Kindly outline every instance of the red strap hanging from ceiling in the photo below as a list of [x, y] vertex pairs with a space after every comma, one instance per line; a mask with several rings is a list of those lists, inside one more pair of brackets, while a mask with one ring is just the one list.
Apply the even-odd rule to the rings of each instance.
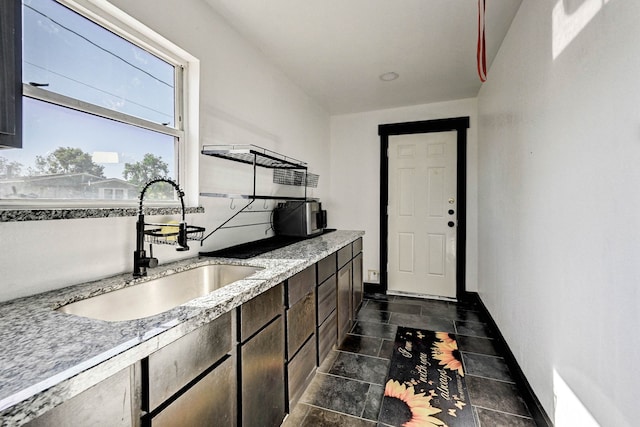
[[486, 55], [485, 30], [485, 0], [478, 0], [478, 30], [477, 53], [477, 62], [478, 74], [482, 82], [485, 82], [487, 78]]

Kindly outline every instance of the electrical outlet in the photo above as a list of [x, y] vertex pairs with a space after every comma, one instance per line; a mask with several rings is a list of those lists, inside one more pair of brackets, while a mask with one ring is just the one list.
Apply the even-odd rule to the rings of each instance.
[[368, 281], [371, 282], [379, 282], [379, 271], [377, 270], [368, 270]]

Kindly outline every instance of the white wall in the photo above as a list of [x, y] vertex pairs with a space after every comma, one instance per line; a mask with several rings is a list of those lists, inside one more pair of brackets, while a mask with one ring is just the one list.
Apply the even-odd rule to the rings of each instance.
[[476, 181], [477, 169], [476, 165], [477, 153], [477, 106], [475, 98], [462, 100], [335, 116], [331, 116], [331, 174], [330, 201], [327, 205], [330, 226], [336, 228], [365, 230], [364, 245], [364, 277], [367, 282], [367, 270], [379, 270], [379, 240], [380, 162], [380, 139], [378, 135], [378, 125], [383, 124], [468, 116], [470, 117], [470, 127], [467, 131], [467, 207], [468, 211], [467, 220], [466, 284], [467, 290], [475, 291], [477, 282], [477, 190]]
[[[201, 0], [138, 0], [134, 2], [123, 0], [111, 0], [112, 3], [191, 54], [200, 59], [200, 132], [201, 144], [256, 144], [308, 162], [311, 172], [320, 174], [320, 185], [310, 195], [323, 197], [329, 187], [329, 118], [327, 113], [290, 81], [255, 49], [232, 29]], [[40, 292], [132, 270], [132, 255], [135, 244], [135, 218], [112, 218], [6, 223], [0, 223], [0, 238], [4, 249], [0, 262], [0, 301]], [[246, 192], [251, 190], [251, 170], [239, 164], [225, 162], [217, 164], [214, 159], [200, 158], [201, 190], [206, 191], [228, 192], [239, 181], [236, 190]], [[228, 200], [204, 199], [200, 200], [206, 211], [205, 215], [189, 215], [187, 222], [206, 226], [210, 231], [232, 212]], [[266, 226], [259, 226], [245, 230], [223, 231], [207, 239], [205, 250], [227, 246], [241, 241], [265, 237]], [[163, 262], [196, 255], [201, 248], [194, 242], [189, 252], [178, 253], [170, 247], [154, 247], [154, 254]], [[261, 189], [271, 194], [281, 190], [272, 185], [262, 185]]]
[[479, 122], [479, 294], [492, 314], [547, 413], [562, 426], [586, 425], [575, 420], [592, 418], [602, 426], [637, 426], [637, 385], [640, 381], [640, 335], [638, 250], [640, 246], [640, 89], [640, 2], [632, 0], [524, 1], [493, 65], [478, 98]]

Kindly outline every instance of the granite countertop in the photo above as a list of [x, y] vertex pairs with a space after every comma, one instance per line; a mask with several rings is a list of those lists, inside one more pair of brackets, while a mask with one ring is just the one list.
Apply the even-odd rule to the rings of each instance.
[[[195, 257], [163, 265], [150, 271], [147, 278], [133, 279], [129, 273], [6, 302], [0, 305], [0, 426], [19, 425], [41, 414], [143, 358], [155, 351], [238, 306], [297, 273], [363, 235], [363, 231], [336, 231], [245, 260], [223, 258]], [[209, 264], [230, 264], [258, 266], [264, 268], [253, 275], [163, 313], [137, 320], [111, 322], [91, 319], [62, 313], [54, 310], [68, 303], [185, 270]]]

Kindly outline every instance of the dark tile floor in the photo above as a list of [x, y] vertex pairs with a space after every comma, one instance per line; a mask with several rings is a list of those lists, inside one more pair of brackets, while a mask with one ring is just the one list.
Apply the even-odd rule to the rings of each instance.
[[458, 336], [458, 346], [462, 354], [466, 381], [477, 425], [481, 427], [536, 427], [504, 360], [500, 355], [500, 349], [482, 312], [473, 305], [375, 294], [366, 296], [365, 301], [349, 334], [337, 349], [332, 351], [323, 364], [318, 369], [315, 377], [288, 418], [284, 422], [283, 427], [327, 427], [331, 426], [380, 427], [386, 426], [377, 422], [384, 390], [385, 380], [392, 353], [397, 326], [402, 326], [454, 333]]

